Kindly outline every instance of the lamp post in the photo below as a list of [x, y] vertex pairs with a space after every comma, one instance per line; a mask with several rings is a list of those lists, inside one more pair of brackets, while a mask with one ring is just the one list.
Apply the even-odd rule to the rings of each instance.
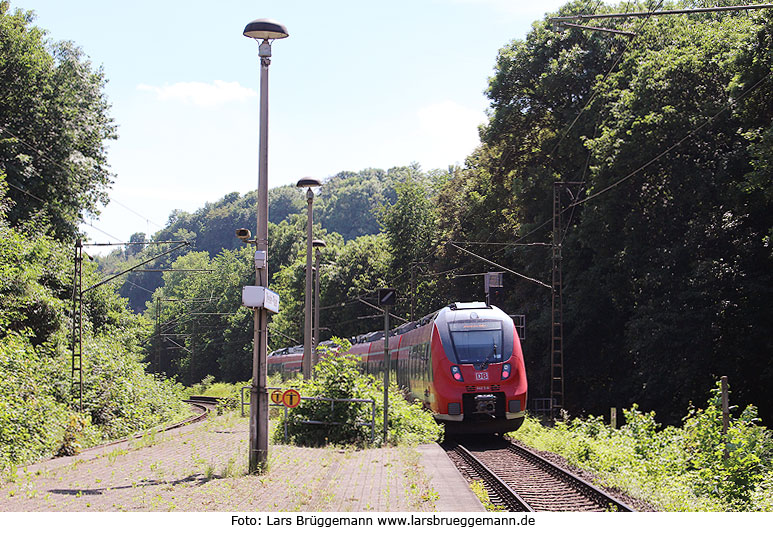
[[297, 183], [297, 187], [302, 188], [307, 188], [306, 196], [308, 205], [307, 212], [307, 253], [306, 274], [305, 297], [305, 318], [304, 341], [304, 351], [302, 367], [303, 375], [304, 380], [310, 380], [311, 376], [312, 354], [312, 312], [311, 308], [312, 304], [312, 233], [313, 219], [312, 208], [314, 197], [314, 193], [311, 187], [317, 187], [321, 186], [321, 182], [314, 178], [306, 177], [301, 179]]
[[[285, 26], [271, 19], [256, 19], [246, 25], [242, 35], [259, 41], [259, 55], [261, 64], [260, 87], [258, 208], [257, 213], [257, 233], [255, 241], [256, 249], [255, 258], [256, 286], [268, 287], [267, 253], [268, 249], [268, 179], [267, 175], [268, 139], [268, 71], [271, 60], [271, 42], [275, 39], [287, 38], [289, 34]], [[254, 309], [254, 327], [253, 372], [250, 401], [249, 468], [250, 473], [258, 472], [266, 466], [268, 458], [268, 393], [266, 388], [267, 354], [267, 309], [263, 307]]]
[[314, 332], [313, 337], [313, 356], [312, 369], [318, 364], [318, 346], [320, 342], [320, 322], [319, 318], [320, 312], [320, 299], [319, 295], [320, 289], [320, 249], [325, 247], [326, 243], [322, 240], [316, 239], [311, 242], [315, 250], [315, 279], [314, 302], [313, 306], [314, 310], [313, 328]]

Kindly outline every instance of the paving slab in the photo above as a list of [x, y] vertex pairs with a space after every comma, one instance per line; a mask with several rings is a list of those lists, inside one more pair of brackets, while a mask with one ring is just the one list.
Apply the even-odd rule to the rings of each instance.
[[0, 483], [0, 511], [202, 511], [401, 512], [482, 511], [482, 506], [437, 444], [395, 448], [352, 449], [339, 447], [305, 448], [273, 444], [269, 451], [269, 469], [263, 475], [247, 475], [248, 421], [231, 414], [147, 437], [88, 450], [75, 457], [53, 459], [20, 469], [14, 481]]

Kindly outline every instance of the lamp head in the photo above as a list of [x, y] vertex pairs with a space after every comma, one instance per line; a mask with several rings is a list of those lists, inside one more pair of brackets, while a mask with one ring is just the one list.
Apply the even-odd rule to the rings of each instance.
[[249, 241], [251, 237], [251, 233], [249, 229], [241, 228], [236, 230], [236, 237], [238, 238], [245, 243]]
[[298, 180], [296, 187], [302, 188], [309, 187], [307, 188], [315, 187], [319, 187], [323, 184], [317, 179], [312, 177], [305, 177]]
[[244, 36], [258, 40], [273, 39], [280, 39], [288, 37], [289, 34], [286, 27], [282, 24], [272, 19], [256, 19], [246, 25], [243, 34]]

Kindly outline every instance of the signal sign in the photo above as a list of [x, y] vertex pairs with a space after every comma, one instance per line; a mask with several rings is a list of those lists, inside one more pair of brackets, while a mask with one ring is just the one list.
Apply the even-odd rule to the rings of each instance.
[[285, 406], [289, 408], [293, 408], [297, 407], [300, 403], [301, 399], [300, 393], [293, 389], [289, 389], [283, 393], [282, 398], [282, 402]]
[[271, 402], [275, 403], [276, 404], [280, 404], [282, 403], [283, 393], [281, 390], [273, 390], [270, 395]]
[[378, 289], [378, 297], [379, 305], [384, 306], [391, 306], [395, 304], [396, 294], [396, 290], [393, 288]]

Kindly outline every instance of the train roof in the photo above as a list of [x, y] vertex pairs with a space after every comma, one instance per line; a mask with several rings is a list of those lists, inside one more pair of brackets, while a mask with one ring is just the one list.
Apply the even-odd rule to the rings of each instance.
[[[495, 315], [499, 313], [504, 314], [500, 309], [482, 302], [455, 302], [450, 304], [444, 308], [426, 315], [415, 321], [403, 323], [390, 331], [390, 336], [401, 335], [432, 322], [440, 314], [449, 311], [479, 310], [483, 309], [492, 311]], [[383, 331], [374, 331], [349, 338], [352, 344], [358, 344], [375, 342], [384, 339], [384, 332]], [[290, 353], [303, 353], [303, 346], [296, 346], [291, 348], [285, 348], [277, 350], [270, 354], [275, 355]], [[319, 343], [326, 345], [333, 343], [329, 341]]]

